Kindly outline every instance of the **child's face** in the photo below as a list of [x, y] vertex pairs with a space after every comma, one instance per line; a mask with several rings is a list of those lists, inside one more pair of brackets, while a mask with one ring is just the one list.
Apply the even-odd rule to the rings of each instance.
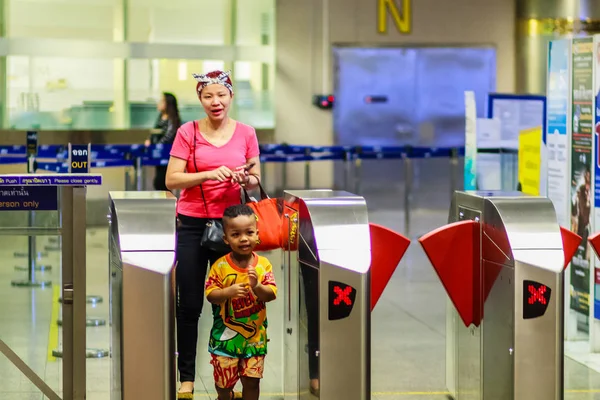
[[231, 248], [233, 252], [243, 255], [248, 255], [252, 253], [258, 241], [258, 233], [256, 219], [254, 215], [250, 216], [243, 215], [229, 219], [224, 223], [224, 240]]

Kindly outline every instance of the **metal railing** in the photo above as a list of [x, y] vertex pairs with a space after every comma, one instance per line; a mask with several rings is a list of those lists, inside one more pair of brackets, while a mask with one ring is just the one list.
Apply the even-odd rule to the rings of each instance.
[[[448, 201], [454, 191], [462, 188], [461, 181], [460, 160], [464, 155], [464, 147], [424, 147], [402, 146], [312, 146], [281, 144], [260, 144], [261, 163], [278, 163], [281, 169], [280, 180], [277, 184], [277, 191], [282, 193], [288, 186], [288, 164], [293, 163], [304, 163], [304, 176], [303, 189], [312, 189], [311, 162], [334, 161], [343, 162], [342, 181], [336, 188], [346, 190], [359, 194], [363, 193], [361, 174], [365, 162], [371, 160], [396, 160], [402, 162], [403, 178], [402, 204], [397, 205], [404, 210], [404, 232], [409, 235], [413, 192], [415, 161], [427, 159], [449, 160], [444, 169], [449, 171]], [[144, 167], [167, 165], [171, 148], [169, 145], [155, 145], [145, 146], [141, 144], [91, 145], [91, 168], [125, 167], [125, 190], [145, 190]], [[38, 148], [37, 156], [34, 162], [34, 169], [60, 173], [68, 171], [68, 158], [66, 146], [54, 145], [43, 145]], [[26, 146], [0, 146], [0, 164], [20, 164], [27, 163]], [[514, 149], [499, 149], [482, 149], [480, 152], [501, 154], [514, 153]]]

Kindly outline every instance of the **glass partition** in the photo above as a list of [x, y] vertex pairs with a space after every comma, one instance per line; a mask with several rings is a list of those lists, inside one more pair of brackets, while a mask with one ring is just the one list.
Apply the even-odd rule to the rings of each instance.
[[259, 62], [252, 62], [238, 61], [234, 63], [234, 74], [236, 91], [235, 108], [235, 118], [256, 128], [270, 128], [274, 126], [273, 84], [274, 78], [274, 68], [270, 65]]
[[115, 85], [114, 59], [45, 57], [9, 56], [7, 60], [7, 86], [9, 126], [15, 129], [28, 129], [38, 126], [44, 129], [117, 129], [116, 114], [113, 105], [116, 90], [122, 92], [123, 88]]
[[187, 121], [203, 115], [194, 90], [193, 72], [206, 72], [216, 69], [232, 70], [236, 92], [231, 117], [259, 128], [274, 128], [273, 97], [274, 67], [274, 0], [237, 1], [173, 0], [167, 3], [156, 0], [96, 0], [92, 2], [73, 0], [5, 0], [8, 30], [5, 37], [0, 37], [0, 57], [7, 56], [6, 76], [0, 76], [7, 84], [6, 98], [7, 110], [3, 126], [18, 129], [103, 129], [152, 128], [156, 119], [156, 105], [162, 92], [171, 92], [178, 98], [182, 120]]
[[[0, 235], [0, 252], [2, 256], [0, 264], [0, 278], [2, 282], [0, 293], [0, 302], [3, 306], [2, 322], [0, 326], [0, 338], [6, 346], [30, 368], [32, 373], [40, 377], [56, 393], [61, 390], [63, 363], [56, 359], [52, 352], [58, 348], [63, 338], [62, 332], [56, 322], [59, 317], [60, 303], [59, 305], [61, 263], [60, 252], [49, 252], [44, 249], [50, 236], [11, 235]], [[22, 372], [11, 364], [11, 360], [2, 355], [2, 371], [3, 389], [13, 391], [13, 393], [2, 393], [2, 398], [42, 398], [40, 391]], [[33, 274], [29, 275], [28, 246], [29, 240], [35, 240], [38, 250], [35, 261], [36, 267]], [[37, 290], [29, 289], [38, 286]]]
[[[128, 90], [130, 109], [131, 126], [137, 128], [152, 128], [157, 118], [156, 104], [163, 92], [170, 92], [177, 97], [181, 117], [184, 122], [199, 118], [205, 115], [195, 92], [196, 83], [191, 73], [204, 73], [217, 69], [226, 69], [226, 62], [222, 60], [205, 60], [135, 59], [129, 61], [128, 76]], [[232, 68], [235, 94], [231, 111], [231, 117], [257, 128], [270, 128], [274, 126], [272, 74], [269, 73], [272, 69], [265, 73], [262, 62], [234, 61]]]

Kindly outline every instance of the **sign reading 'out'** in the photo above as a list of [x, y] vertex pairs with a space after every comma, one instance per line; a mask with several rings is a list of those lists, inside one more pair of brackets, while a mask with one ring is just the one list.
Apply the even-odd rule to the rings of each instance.
[[89, 173], [90, 167], [90, 156], [91, 152], [90, 145], [83, 145], [69, 144], [69, 173]]

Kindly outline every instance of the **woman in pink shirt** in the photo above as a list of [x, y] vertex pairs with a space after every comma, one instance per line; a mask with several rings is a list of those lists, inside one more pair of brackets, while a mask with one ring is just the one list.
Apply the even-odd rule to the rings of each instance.
[[[177, 297], [177, 333], [178, 365], [181, 385], [177, 398], [192, 398], [194, 387], [198, 323], [204, 300], [204, 286], [207, 268], [223, 255], [199, 246], [208, 219], [220, 219], [228, 206], [240, 203], [240, 184], [250, 189], [258, 185], [260, 173], [259, 149], [255, 129], [229, 118], [228, 113], [233, 95], [232, 83], [228, 72], [214, 71], [204, 75], [193, 75], [198, 82], [196, 89], [200, 101], [206, 113], [206, 118], [185, 123], [179, 129], [172, 147], [166, 175], [166, 185], [170, 190], [182, 189], [177, 205], [177, 268], [176, 275]], [[248, 171], [244, 170], [244, 165], [253, 165]], [[200, 186], [204, 195], [204, 203]]]

